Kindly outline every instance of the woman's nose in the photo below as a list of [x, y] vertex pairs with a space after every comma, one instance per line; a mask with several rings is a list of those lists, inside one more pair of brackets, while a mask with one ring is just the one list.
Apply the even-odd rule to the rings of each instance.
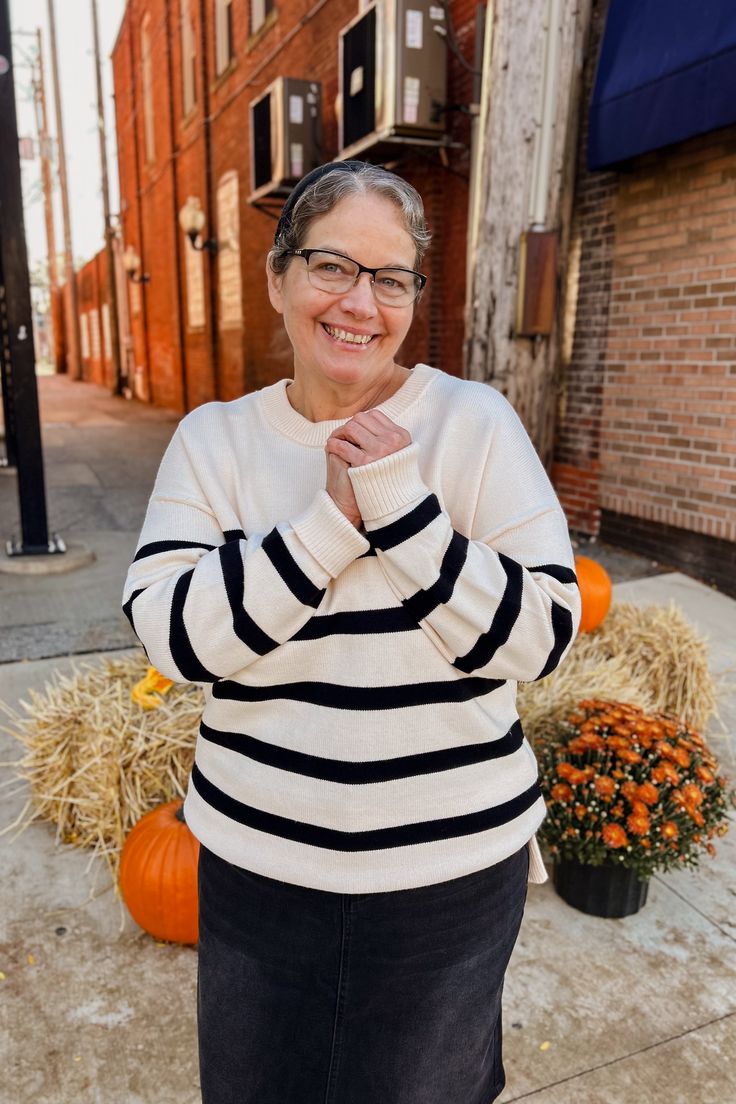
[[362, 317], [369, 317], [374, 315], [377, 311], [372, 284], [371, 274], [363, 272], [357, 279], [351, 289], [342, 296], [341, 303], [344, 309]]

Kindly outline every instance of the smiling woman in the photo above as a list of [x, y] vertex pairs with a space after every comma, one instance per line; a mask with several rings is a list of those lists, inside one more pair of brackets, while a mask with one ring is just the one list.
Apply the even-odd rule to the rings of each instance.
[[200, 841], [198, 1023], [203, 1104], [489, 1104], [502, 1091], [501, 998], [505, 970], [521, 924], [528, 882], [547, 877], [534, 836], [545, 814], [535, 761], [516, 712], [516, 683], [546, 677], [568, 654], [580, 621], [580, 600], [567, 524], [551, 484], [517, 415], [502, 394], [485, 385], [454, 379], [425, 364], [409, 368], [396, 361], [426, 279], [419, 270], [429, 238], [420, 197], [406, 181], [376, 166], [344, 162], [323, 166], [301, 180], [285, 205], [265, 267], [271, 303], [282, 317], [294, 351], [293, 377], [231, 403], [202, 406], [182, 420], [162, 463], [124, 595], [124, 607], [155, 666], [170, 679], [210, 684], [185, 807], [187, 823]]

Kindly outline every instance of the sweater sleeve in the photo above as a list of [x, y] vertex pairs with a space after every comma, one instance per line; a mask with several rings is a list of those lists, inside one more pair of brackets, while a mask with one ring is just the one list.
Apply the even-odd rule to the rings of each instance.
[[290, 639], [316, 613], [328, 584], [352, 561], [369, 550], [369, 543], [347, 520], [324, 490], [319, 492], [307, 509], [293, 520], [280, 522], [268, 533], [246, 536], [241, 530], [223, 531], [201, 487], [184, 435], [179, 426], [162, 461], [148, 508], [133, 564], [128, 572], [123, 595], [123, 609], [151, 662], [164, 675], [178, 682], [208, 683], [232, 676]]
[[[461, 672], [517, 681], [541, 680], [558, 666], [572, 646], [581, 618], [580, 596], [565, 516], [537, 453], [513, 407], [503, 398], [504, 415], [496, 426], [479, 481], [470, 533], [458, 532], [421, 475], [417, 443], [369, 465], [350, 469], [350, 477], [369, 538], [388, 581], [403, 604], [452, 666]], [[469, 463], [466, 484], [475, 483]]]

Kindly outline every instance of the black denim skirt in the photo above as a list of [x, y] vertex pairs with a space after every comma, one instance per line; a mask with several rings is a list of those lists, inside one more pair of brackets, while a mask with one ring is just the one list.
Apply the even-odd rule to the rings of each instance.
[[504, 974], [519, 931], [527, 892], [528, 851], [526, 847], [494, 867], [454, 880], [410, 890], [359, 895], [324, 892], [272, 880], [231, 865], [202, 847], [199, 865], [200, 932], [198, 982], [198, 1023], [202, 1104], [490, 1104], [503, 1089], [501, 1004]]

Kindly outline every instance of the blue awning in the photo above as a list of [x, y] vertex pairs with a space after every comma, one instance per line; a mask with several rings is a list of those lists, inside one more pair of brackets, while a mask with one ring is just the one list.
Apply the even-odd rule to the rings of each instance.
[[736, 0], [610, 0], [590, 110], [588, 150], [588, 166], [590, 170], [602, 169], [632, 157], [736, 122]]

